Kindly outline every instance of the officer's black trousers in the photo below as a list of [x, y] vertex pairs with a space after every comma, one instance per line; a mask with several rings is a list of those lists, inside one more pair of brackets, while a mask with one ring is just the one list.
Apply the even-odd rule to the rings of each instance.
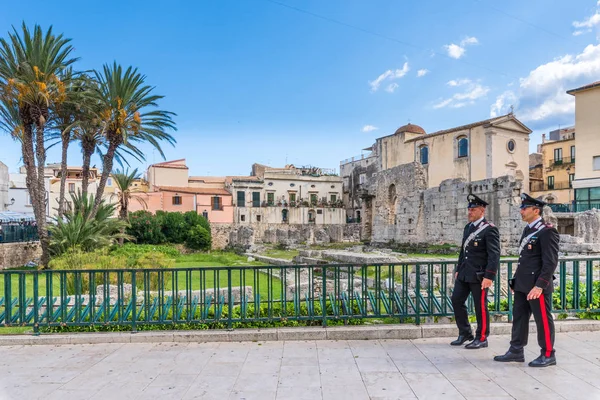
[[552, 298], [551, 294], [543, 294], [537, 299], [527, 301], [527, 293], [518, 292], [514, 291], [513, 317], [512, 334], [510, 345], [510, 351], [514, 353], [523, 353], [523, 348], [528, 344], [529, 320], [533, 313], [537, 329], [537, 333], [538, 343], [541, 349], [541, 355], [548, 357], [554, 355], [554, 342], [555, 336], [554, 323], [551, 311], [552, 305]]
[[470, 293], [473, 298], [476, 315], [477, 327], [475, 338], [482, 341], [488, 338], [490, 327], [489, 315], [487, 305], [487, 289], [483, 290], [480, 283], [471, 283], [456, 279], [451, 301], [453, 306], [456, 323], [459, 330], [459, 335], [468, 336], [472, 335], [472, 330], [468, 318], [468, 313], [466, 305], [467, 299]]

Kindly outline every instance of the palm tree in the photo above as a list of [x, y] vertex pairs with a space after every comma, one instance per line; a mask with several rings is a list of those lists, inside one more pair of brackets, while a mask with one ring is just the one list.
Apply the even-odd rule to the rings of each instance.
[[102, 130], [108, 144], [106, 152], [103, 156], [103, 169], [95, 200], [97, 205], [101, 201], [107, 179], [113, 167], [115, 156], [118, 150], [124, 147], [137, 148], [136, 144], [146, 142], [155, 147], [164, 158], [159, 142], [164, 140], [171, 144], [175, 144], [175, 140], [166, 130], [176, 130], [172, 117], [176, 114], [167, 111], [155, 109], [157, 103], [163, 96], [152, 94], [154, 88], [145, 84], [146, 77], [140, 74], [137, 69], [130, 67], [125, 71], [115, 62], [112, 66], [104, 65], [102, 72], [95, 71], [96, 79], [99, 84], [97, 88], [97, 97], [101, 104], [100, 116], [102, 123]]
[[61, 80], [68, 83], [65, 86], [65, 101], [56, 105], [53, 114], [55, 133], [56, 138], [60, 140], [61, 146], [61, 160], [60, 187], [58, 207], [58, 215], [61, 216], [64, 212], [66, 180], [67, 176], [67, 162], [68, 148], [71, 141], [74, 126], [83, 116], [83, 108], [86, 98], [86, 83], [85, 76], [76, 72], [70, 67], [62, 72], [61, 76]]
[[18, 103], [12, 100], [0, 97], [0, 130], [4, 131], [10, 135], [13, 140], [22, 142], [23, 130], [23, 126], [19, 114], [19, 110]]
[[19, 115], [23, 128], [21, 143], [26, 174], [26, 182], [31, 197], [42, 249], [41, 263], [45, 268], [49, 262], [48, 245], [48, 234], [46, 228], [46, 219], [44, 169], [46, 156], [45, 143], [45, 130], [52, 108], [65, 101], [65, 86], [68, 82], [61, 78], [62, 71], [78, 59], [70, 57], [73, 47], [69, 44], [70, 39], [54, 34], [51, 27], [44, 33], [39, 25], [35, 25], [32, 33], [23, 22], [21, 34], [14, 28], [8, 39], [0, 38], [0, 93], [6, 101], [18, 103]]
[[73, 209], [65, 211], [62, 217], [57, 217], [54, 224], [49, 227], [51, 235], [50, 249], [53, 255], [59, 255], [70, 250], [80, 249], [84, 251], [91, 251], [114, 244], [121, 239], [133, 239], [128, 235], [123, 233], [127, 225], [126, 221], [113, 218], [116, 205], [105, 203], [103, 199], [95, 209], [94, 195], [77, 194], [71, 194]]
[[128, 209], [130, 201], [134, 199], [139, 202], [142, 206], [147, 207], [145, 200], [135, 193], [139, 191], [132, 186], [135, 180], [139, 179], [139, 174], [137, 168], [130, 172], [128, 170], [124, 171], [118, 170], [112, 174], [115, 183], [118, 190], [115, 194], [117, 196], [119, 212], [119, 218], [126, 221], [128, 214]]

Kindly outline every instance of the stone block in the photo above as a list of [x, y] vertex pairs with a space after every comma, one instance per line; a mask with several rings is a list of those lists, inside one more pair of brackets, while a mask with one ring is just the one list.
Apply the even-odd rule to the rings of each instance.
[[189, 342], [193, 343], [216, 342], [226, 342], [230, 341], [229, 336], [229, 332], [222, 330], [201, 330], [197, 331], [179, 331], [173, 332], [173, 342]]
[[565, 333], [570, 332], [595, 331], [600, 331], [600, 321], [592, 320], [578, 320], [576, 321], [555, 321], [555, 328], [557, 332], [561, 332]]
[[278, 339], [277, 329], [272, 328], [268, 329], [244, 329], [234, 330], [229, 332], [229, 341], [274, 341]]
[[131, 343], [131, 333], [80, 333], [78, 334], [70, 335], [70, 344], [90, 344], [113, 343]]
[[327, 332], [325, 328], [318, 326], [320, 327], [312, 327], [290, 328], [277, 328], [277, 334], [278, 340], [291, 341], [318, 340], [327, 340]]
[[335, 327], [329, 327], [325, 328], [327, 332], [327, 340], [374, 340], [379, 339], [379, 333], [376, 326], [337, 326]]
[[422, 337], [422, 332], [421, 327], [415, 325], [409, 324], [404, 325], [386, 325], [378, 326], [379, 339], [416, 339]]

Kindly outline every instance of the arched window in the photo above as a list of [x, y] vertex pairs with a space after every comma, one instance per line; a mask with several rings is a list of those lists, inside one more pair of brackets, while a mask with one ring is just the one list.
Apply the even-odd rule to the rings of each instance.
[[424, 145], [422, 146], [421, 146], [419, 150], [421, 151], [419, 153], [420, 157], [420, 163], [424, 165], [428, 164], [428, 146]]
[[461, 137], [459, 138], [458, 139], [458, 156], [459, 158], [468, 156], [468, 139], [465, 137]]

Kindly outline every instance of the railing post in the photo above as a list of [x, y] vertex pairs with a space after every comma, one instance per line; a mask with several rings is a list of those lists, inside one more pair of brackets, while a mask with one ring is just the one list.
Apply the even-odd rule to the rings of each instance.
[[39, 306], [38, 279], [39, 275], [39, 271], [34, 271], [33, 274], [33, 304], [34, 320], [34, 324], [33, 328], [34, 332], [34, 336], [39, 336], [39, 309], [38, 311]]
[[228, 280], [228, 329], [232, 331], [232, 310], [233, 306], [232, 291], [232, 281], [231, 268], [227, 268]]
[[[508, 322], [512, 322], [513, 316], [513, 307], [512, 290], [509, 285], [507, 288], [508, 302]], [[507, 271], [507, 279], [512, 279], [512, 262], [510, 261], [508, 262]], [[508, 284], [508, 280], [507, 281]]]
[[421, 291], [420, 282], [420, 264], [416, 263], [415, 266], [415, 296], [416, 316], [415, 321], [416, 325], [420, 325], [420, 289]]
[[327, 327], [327, 307], [326, 303], [327, 301], [326, 272], [326, 268], [328, 268], [324, 265], [321, 270], [322, 270], [322, 289], [321, 296], [323, 300], [322, 303], [322, 325], [323, 327]]
[[132, 303], [132, 333], [137, 333], [136, 318], [137, 320], [137, 297], [136, 278], [136, 274], [135, 270], [131, 272], [132, 274], [131, 285], [132, 283], [132, 295], [131, 299]]

